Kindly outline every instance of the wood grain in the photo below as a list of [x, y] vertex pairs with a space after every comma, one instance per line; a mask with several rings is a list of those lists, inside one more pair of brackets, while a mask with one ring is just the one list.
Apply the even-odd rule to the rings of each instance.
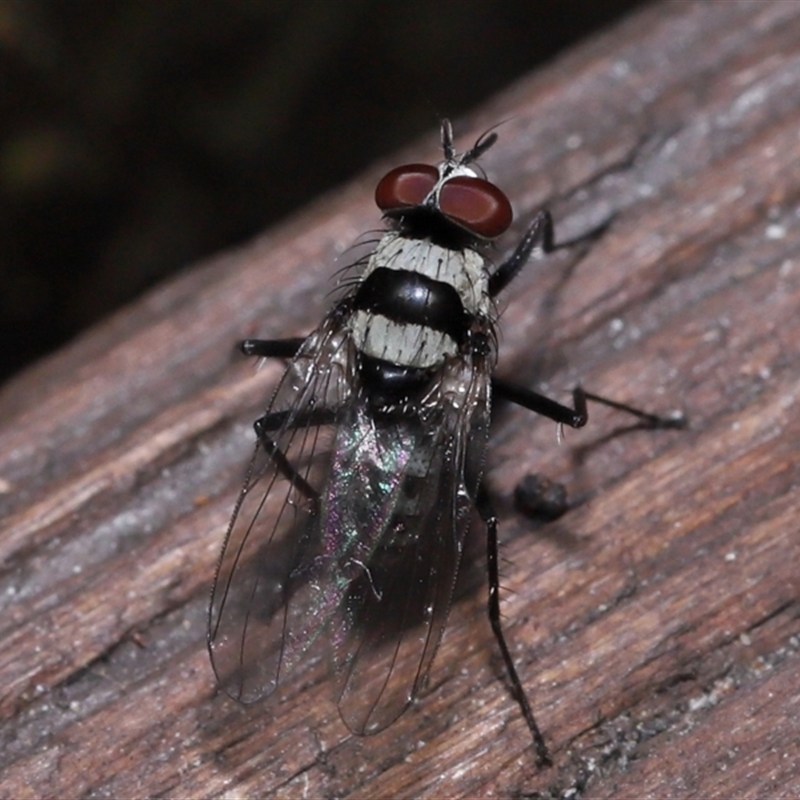
[[[205, 648], [205, 611], [215, 560], [251, 448], [252, 426], [280, 372], [276, 364], [257, 371], [232, 350], [242, 336], [300, 335], [314, 326], [327, 306], [331, 276], [358, 235], [380, 225], [370, 194], [384, 163], [243, 248], [192, 268], [4, 387], [0, 396], [0, 743], [0, 797], [110, 796], [437, 797], [792, 797], [800, 794], [800, 600], [798, 346], [800, 332], [800, 4], [777, 1], [699, 2], [658, 3], [518, 83], [455, 128], [462, 146], [500, 120], [500, 139], [483, 166], [513, 201], [518, 220], [498, 248], [505, 255], [538, 207], [549, 206], [562, 241], [609, 221], [598, 240], [527, 268], [508, 293], [503, 314], [499, 374], [542, 387], [561, 400], [578, 380], [593, 391], [661, 411], [681, 406], [692, 419], [690, 431], [619, 432], [624, 422], [610, 410], [595, 410], [589, 426], [558, 443], [553, 425], [517, 408], [498, 409], [486, 478], [501, 512], [507, 635], [556, 765], [537, 771], [527, 730], [508, 692], [487, 624], [480, 530], [467, 558], [451, 620], [425, 697], [386, 732], [366, 739], [350, 735], [339, 719], [323, 667], [314, 664], [289, 682], [278, 703], [244, 708], [216, 692]], [[512, 510], [513, 487], [526, 472], [540, 472], [568, 484], [573, 510], [555, 523], [539, 525]], [[390, 163], [437, 158], [434, 132]]]

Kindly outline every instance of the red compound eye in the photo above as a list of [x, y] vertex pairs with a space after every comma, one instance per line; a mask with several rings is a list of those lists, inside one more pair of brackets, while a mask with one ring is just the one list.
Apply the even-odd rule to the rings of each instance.
[[420, 205], [436, 184], [439, 178], [438, 170], [433, 166], [422, 164], [413, 164], [395, 168], [385, 175], [377, 185], [375, 193], [375, 202], [382, 211], [391, 211]]
[[456, 176], [445, 182], [439, 195], [439, 207], [442, 213], [455, 222], [480, 238], [493, 239], [508, 229], [513, 219], [513, 213], [509, 200], [499, 188], [484, 179], [465, 176]]

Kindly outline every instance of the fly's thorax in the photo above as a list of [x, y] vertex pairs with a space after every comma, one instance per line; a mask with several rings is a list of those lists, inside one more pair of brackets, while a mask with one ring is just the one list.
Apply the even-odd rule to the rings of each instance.
[[369, 260], [354, 299], [354, 312], [349, 324], [355, 345], [364, 356], [399, 366], [426, 370], [435, 369], [463, 350], [473, 319], [488, 316], [491, 306], [488, 291], [488, 278], [485, 259], [473, 249], [449, 249], [426, 239], [411, 238], [396, 232], [389, 232], [383, 237]]
[[384, 234], [368, 261], [363, 276], [364, 280], [376, 269], [382, 268], [412, 272], [449, 285], [455, 289], [467, 313], [473, 315], [489, 315], [491, 305], [488, 292], [488, 275], [486, 259], [477, 250], [470, 248], [452, 249], [435, 243], [427, 238], [411, 238], [397, 231], [390, 231]]

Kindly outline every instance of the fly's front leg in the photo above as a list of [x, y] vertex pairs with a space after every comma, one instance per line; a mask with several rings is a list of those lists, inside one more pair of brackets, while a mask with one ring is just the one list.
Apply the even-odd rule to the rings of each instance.
[[499, 579], [497, 530], [498, 520], [485, 491], [480, 488], [476, 505], [479, 513], [487, 528], [487, 566], [489, 586], [488, 613], [491, 626], [501, 652], [511, 686], [512, 694], [520, 708], [531, 733], [536, 751], [538, 766], [550, 766], [552, 763], [547, 746], [537, 724], [531, 707], [515, 667], [502, 629], [499, 592], [500, 588]]
[[540, 210], [528, 230], [512, 254], [505, 262], [501, 264], [489, 278], [489, 295], [494, 297], [510, 283], [529, 259], [534, 250], [538, 248], [545, 255], [561, 249], [566, 249], [578, 244], [598, 237], [610, 225], [610, 220], [571, 240], [555, 243], [552, 216], [548, 210]]
[[539, 246], [545, 255], [555, 250], [552, 218], [548, 210], [542, 210], [535, 217], [529, 229], [511, 256], [490, 275], [488, 286], [489, 295], [494, 298], [509, 284], [528, 260], [532, 252]]
[[[580, 386], [573, 390], [573, 409], [530, 389], [515, 386], [493, 378], [492, 383], [494, 393], [556, 422], [575, 428], [583, 427], [588, 420], [587, 400], [636, 416], [643, 428], [681, 428], [686, 426], [686, 418], [680, 412], [662, 416], [643, 411], [629, 405], [587, 392]], [[607, 223], [572, 241], [555, 244], [552, 218], [548, 210], [541, 210], [536, 216], [527, 232], [510, 257], [489, 276], [488, 287], [489, 295], [494, 298], [514, 279], [536, 248], [547, 254], [559, 249], [566, 248], [586, 239], [595, 237], [607, 227]]]

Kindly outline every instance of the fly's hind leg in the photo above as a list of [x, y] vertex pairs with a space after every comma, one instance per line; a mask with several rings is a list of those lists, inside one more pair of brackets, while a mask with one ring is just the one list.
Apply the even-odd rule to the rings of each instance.
[[476, 507], [487, 528], [487, 567], [489, 584], [488, 613], [493, 633], [500, 649], [511, 687], [512, 694], [519, 706], [531, 733], [536, 751], [538, 766], [550, 766], [552, 762], [543, 736], [536, 722], [532, 709], [517, 672], [502, 629], [499, 592], [498, 542], [497, 535], [498, 520], [485, 490], [479, 489]]

